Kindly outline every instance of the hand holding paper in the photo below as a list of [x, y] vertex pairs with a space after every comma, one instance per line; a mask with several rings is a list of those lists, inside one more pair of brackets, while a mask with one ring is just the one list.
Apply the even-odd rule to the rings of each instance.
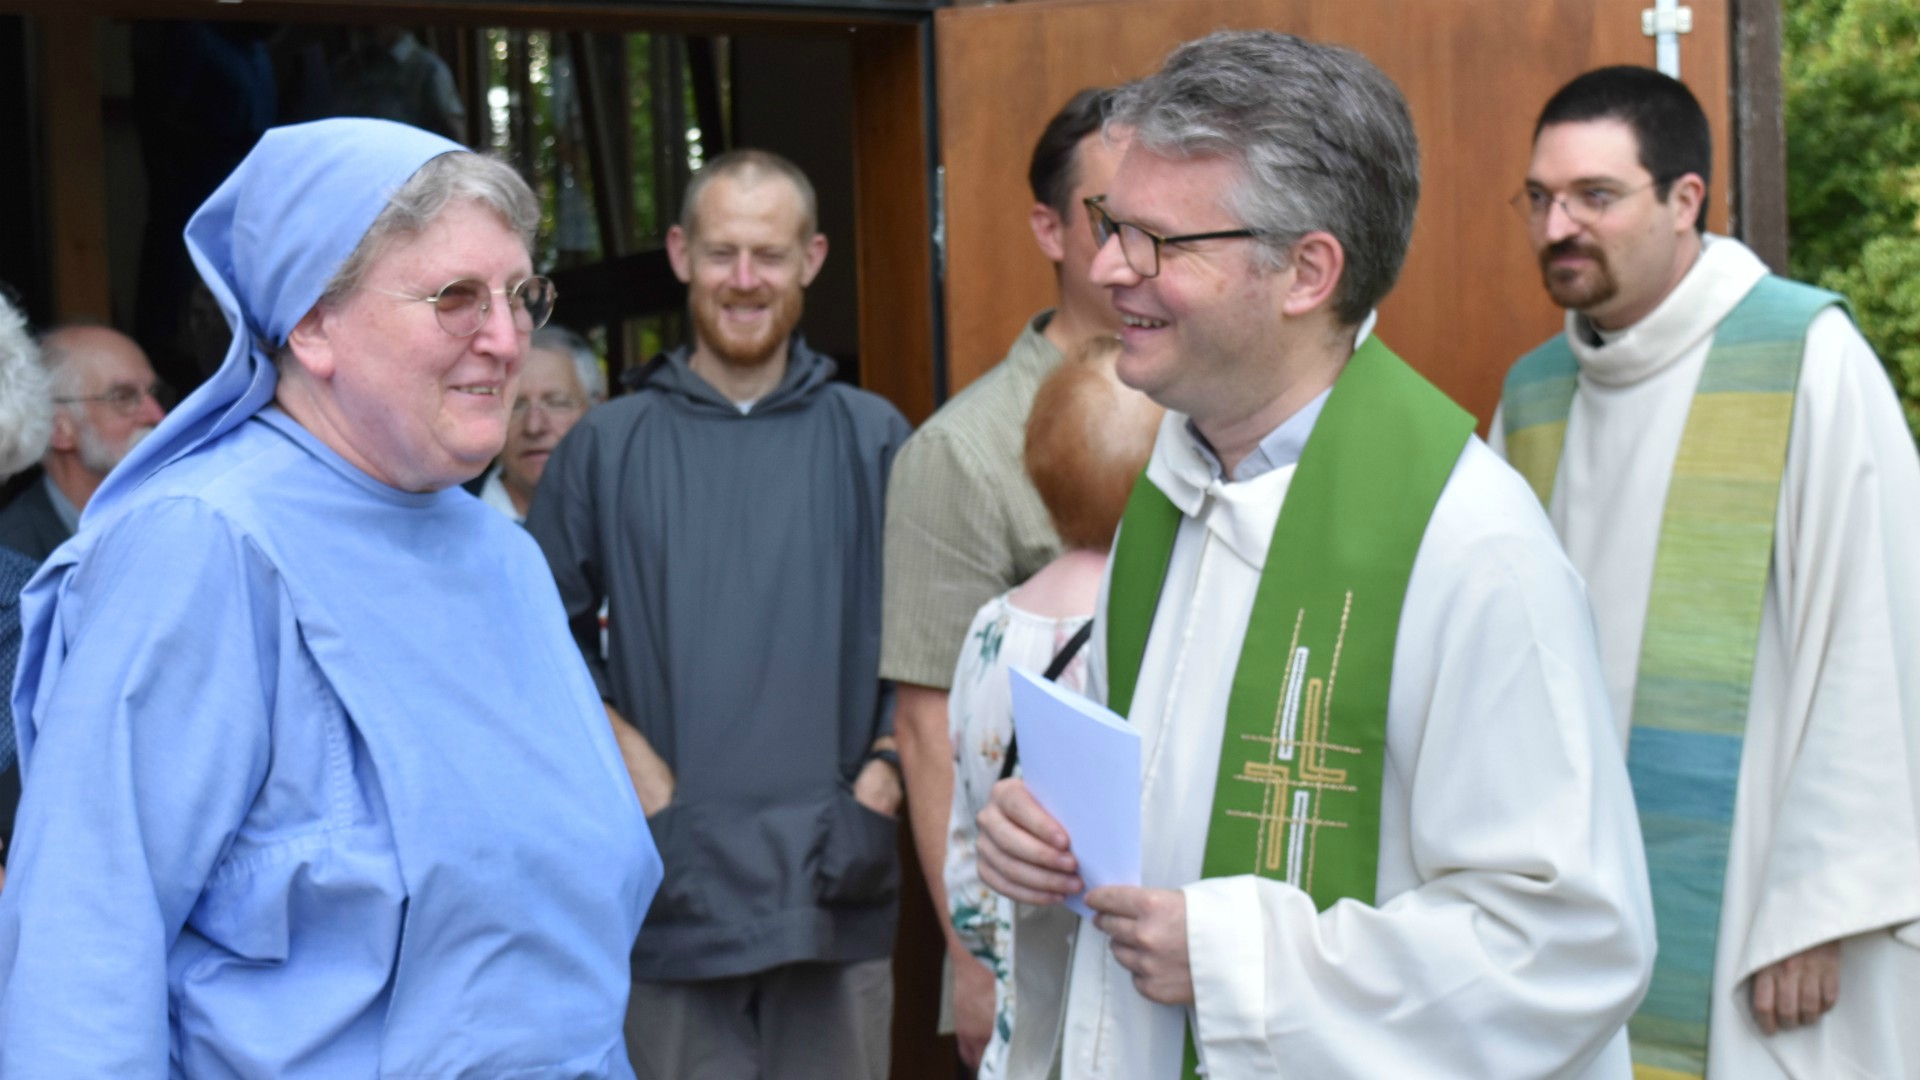
[[[1071, 853], [1068, 872], [1076, 871], [1085, 888], [1140, 884], [1141, 843], [1140, 744], [1139, 734], [1108, 709], [1016, 667], [1010, 677], [1015, 722], [1026, 789], [1069, 838]], [[1038, 867], [1058, 871], [1062, 866], [1043, 849], [1033, 851]], [[1078, 913], [1091, 918], [1080, 891], [1074, 891], [1066, 903]], [[1004, 854], [1019, 855], [1021, 850], [1006, 850]]]
[[1085, 887], [1075, 873], [1078, 864], [1069, 851], [1069, 836], [1033, 797], [1021, 779], [1007, 779], [995, 784], [988, 803], [978, 815], [978, 864], [981, 880], [991, 889], [1019, 903], [1038, 906], [1058, 905]]

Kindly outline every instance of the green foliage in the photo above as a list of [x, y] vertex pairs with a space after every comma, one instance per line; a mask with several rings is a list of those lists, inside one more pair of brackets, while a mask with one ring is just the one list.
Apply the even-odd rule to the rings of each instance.
[[[610, 156], [620, 190], [604, 194], [617, 204], [626, 236], [601, 236], [597, 185], [582, 103], [588, 63], [573, 52], [581, 40], [549, 31], [496, 28], [485, 30], [486, 125], [482, 147], [517, 163], [539, 200], [542, 218], [534, 248], [535, 264], [544, 270], [591, 264], [616, 255], [663, 244], [684, 175], [663, 176], [663, 162], [671, 168], [676, 155], [695, 168], [703, 152], [699, 131], [662, 127], [663, 112], [670, 125], [693, 113], [689, 103], [679, 115], [656, 107], [663, 92], [691, 100], [692, 86], [674, 69], [659, 71], [660, 39], [646, 34], [626, 34], [608, 42], [606, 35], [585, 35], [601, 41], [598, 61], [608, 81], [624, 85], [613, 122], [626, 127], [599, 149]], [[624, 333], [629, 355], [648, 357], [683, 337], [680, 314], [668, 312], [630, 320], [612, 333]], [[682, 48], [676, 38], [666, 48]], [[564, 303], [558, 321], [566, 322]]]
[[1900, 395], [1911, 427], [1920, 436], [1920, 237], [1896, 235], [1877, 237], [1867, 243], [1855, 265], [1826, 271], [1819, 279], [1821, 285], [1851, 297], [1858, 322], [1877, 349]]
[[1793, 276], [1847, 294], [1860, 325], [1886, 364], [1916, 432], [1920, 436], [1920, 6], [1909, 0], [1785, 0], [1783, 11], [1783, 73], [1785, 82], [1791, 260]]

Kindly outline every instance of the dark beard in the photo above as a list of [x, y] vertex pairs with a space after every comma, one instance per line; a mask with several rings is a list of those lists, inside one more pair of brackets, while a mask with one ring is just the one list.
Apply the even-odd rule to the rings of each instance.
[[[1614, 298], [1618, 292], [1618, 284], [1607, 263], [1604, 253], [1597, 248], [1585, 246], [1570, 238], [1547, 247], [1538, 256], [1544, 285], [1553, 300], [1562, 307], [1578, 311], [1587, 311]], [[1551, 263], [1554, 258], [1569, 254], [1579, 254], [1591, 259], [1591, 266], [1576, 276], [1569, 276], [1552, 268]]]
[[[795, 290], [780, 296], [762, 289], [744, 293], [733, 290], [724, 290], [691, 303], [690, 308], [697, 341], [722, 362], [734, 367], [756, 367], [770, 360], [797, 327], [803, 308], [801, 291]], [[744, 340], [726, 335], [721, 318], [721, 309], [726, 303], [738, 300], [771, 304], [772, 309], [767, 334]]]

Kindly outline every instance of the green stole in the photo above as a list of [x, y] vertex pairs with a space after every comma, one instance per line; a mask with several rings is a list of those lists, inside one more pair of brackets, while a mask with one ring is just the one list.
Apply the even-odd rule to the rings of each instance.
[[[1741, 755], [1781, 483], [1806, 332], [1814, 316], [1841, 297], [1780, 278], [1767, 276], [1721, 322], [1702, 370], [1677, 454], [1661, 524], [1632, 711], [1629, 768], [1644, 835], [1655, 910], [1658, 951], [1651, 989], [1628, 1025], [1637, 1077], [1698, 1077], [1704, 1074], [1715, 954]], [[1502, 397], [1507, 456], [1549, 507], [1578, 378], [1578, 364], [1562, 334], [1522, 358], [1508, 375]]]
[[[1434, 506], [1475, 426], [1473, 418], [1370, 335], [1340, 374], [1305, 444], [1278, 518], [1234, 675], [1201, 876], [1256, 874], [1288, 881], [1308, 893], [1321, 911], [1344, 897], [1375, 903], [1387, 707], [1396, 635], [1410, 573]], [[1144, 475], [1135, 483], [1113, 556], [1107, 627], [1110, 708], [1128, 716], [1182, 513]], [[1197, 1059], [1190, 1030], [1184, 1076], [1195, 1077]]]

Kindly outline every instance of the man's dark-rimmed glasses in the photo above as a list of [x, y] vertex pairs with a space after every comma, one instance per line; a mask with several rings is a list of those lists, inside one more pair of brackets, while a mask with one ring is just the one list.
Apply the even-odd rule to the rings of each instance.
[[1122, 253], [1129, 267], [1142, 278], [1153, 278], [1159, 274], [1161, 247], [1166, 244], [1178, 244], [1220, 239], [1255, 238], [1261, 235], [1257, 230], [1243, 229], [1207, 232], [1165, 237], [1157, 235], [1133, 223], [1114, 220], [1105, 209], [1105, 195], [1087, 197], [1083, 200], [1096, 245], [1101, 248], [1115, 235], [1119, 236]]

